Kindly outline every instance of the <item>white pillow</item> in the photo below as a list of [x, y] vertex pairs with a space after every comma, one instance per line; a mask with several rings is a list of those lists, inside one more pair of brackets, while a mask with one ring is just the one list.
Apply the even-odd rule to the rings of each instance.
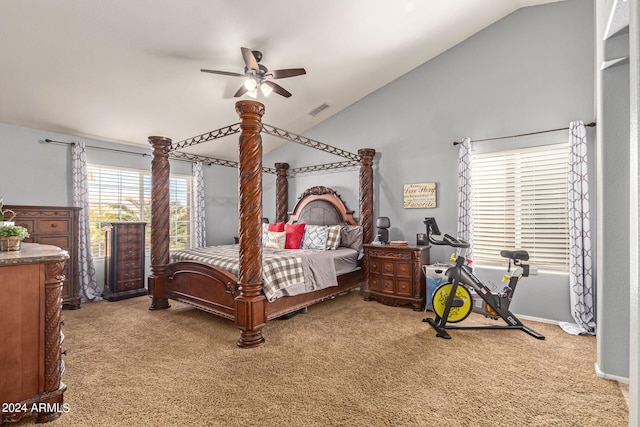
[[262, 223], [262, 245], [263, 247], [267, 244], [266, 243], [268, 236], [268, 223]]
[[265, 247], [268, 248], [284, 249], [286, 241], [286, 232], [278, 232], [268, 231], [266, 240]]
[[327, 226], [311, 225], [306, 225], [302, 245], [302, 249], [312, 249], [325, 250], [327, 244], [328, 228]]

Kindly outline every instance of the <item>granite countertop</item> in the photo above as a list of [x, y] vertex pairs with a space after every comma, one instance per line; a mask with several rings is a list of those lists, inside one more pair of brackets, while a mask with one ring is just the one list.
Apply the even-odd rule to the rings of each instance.
[[68, 259], [69, 255], [67, 251], [63, 250], [56, 246], [33, 243], [26, 243], [22, 242], [20, 251], [0, 251], [0, 266], [21, 264], [38, 263], [44, 262], [59, 261]]

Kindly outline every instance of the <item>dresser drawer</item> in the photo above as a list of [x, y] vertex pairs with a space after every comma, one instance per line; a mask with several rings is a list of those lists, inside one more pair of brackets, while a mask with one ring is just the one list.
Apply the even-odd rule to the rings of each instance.
[[142, 233], [141, 227], [138, 225], [120, 225], [119, 228], [118, 233], [120, 236], [127, 235], [135, 235], [140, 236]]
[[141, 269], [131, 269], [127, 270], [119, 270], [117, 273], [117, 279], [118, 281], [122, 281], [141, 280], [142, 278], [143, 273]]
[[117, 237], [118, 241], [120, 244], [131, 243], [139, 244], [140, 240], [141, 242], [141, 237], [139, 233], [134, 233], [136, 234], [126, 234], [120, 235]]
[[142, 259], [138, 258], [139, 259], [131, 260], [127, 260], [121, 261], [120, 266], [120, 268], [124, 270], [133, 269], [141, 269], [143, 268], [143, 264]]
[[117, 259], [119, 262], [126, 261], [138, 261], [142, 259], [142, 254], [138, 251], [119, 251], [117, 254]]
[[144, 281], [138, 280], [126, 280], [122, 281], [118, 281], [116, 285], [116, 290], [115, 288], [114, 292], [121, 292], [140, 289], [140, 290], [144, 289]]
[[37, 222], [37, 234], [66, 234], [70, 233], [71, 228], [70, 224], [70, 220], [66, 219], [42, 219]]
[[71, 246], [70, 236], [58, 236], [40, 235], [38, 241], [38, 243], [47, 245], [51, 245], [59, 247], [64, 250], [68, 250]]

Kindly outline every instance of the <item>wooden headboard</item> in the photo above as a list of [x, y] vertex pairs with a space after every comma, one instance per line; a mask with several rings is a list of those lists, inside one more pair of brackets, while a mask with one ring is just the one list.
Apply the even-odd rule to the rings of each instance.
[[331, 188], [321, 186], [317, 186], [308, 189], [300, 195], [293, 212], [289, 212], [289, 223], [303, 222], [307, 224], [322, 225], [333, 225], [340, 224], [359, 225], [353, 216], [353, 211], [348, 209], [340, 196]]

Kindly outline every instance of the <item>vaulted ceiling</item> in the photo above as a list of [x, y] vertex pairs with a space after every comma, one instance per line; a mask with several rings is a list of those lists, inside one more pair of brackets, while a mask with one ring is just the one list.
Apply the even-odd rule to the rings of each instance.
[[[293, 94], [289, 99], [273, 94], [257, 98], [267, 107], [263, 122], [302, 134], [308, 129], [519, 8], [558, 0], [324, 0], [320, 1], [298, 0], [120, 0], [98, 1], [70, 0], [1, 0], [0, 5], [0, 122], [92, 139], [146, 145], [148, 135], [164, 135], [178, 141], [238, 122], [233, 95], [242, 84], [243, 78], [199, 72], [204, 68], [244, 73], [241, 46], [263, 52], [262, 63], [270, 69], [305, 67], [307, 74], [275, 81]], [[211, 143], [192, 151], [234, 161], [237, 157], [237, 144]], [[267, 151], [281, 143], [279, 139], [265, 140]], [[315, 116], [308, 114], [325, 103], [328, 107]]]

